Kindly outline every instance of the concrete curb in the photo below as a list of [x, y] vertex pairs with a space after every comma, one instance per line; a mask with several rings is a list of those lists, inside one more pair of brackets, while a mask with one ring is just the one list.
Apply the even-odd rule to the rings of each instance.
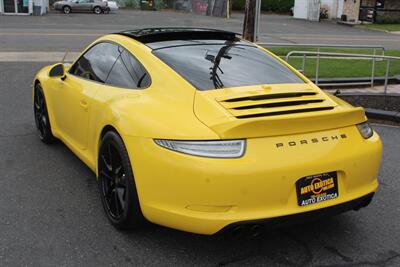
[[353, 27], [361, 29], [365, 29], [373, 31], [383, 32], [391, 34], [400, 34], [400, 31], [391, 31], [383, 29], [375, 28], [371, 28], [363, 26], [366, 24], [353, 24], [355, 25], [350, 25], [348, 26], [353, 26]]
[[393, 111], [389, 111], [377, 109], [366, 108], [365, 111], [368, 118], [383, 120], [387, 120], [395, 122], [400, 122], [400, 112]]
[[[360, 82], [367, 82], [371, 81], [371, 77], [350, 77], [346, 78], [319, 78], [319, 82], [320, 82], [322, 86], [324, 83], [341, 83]], [[396, 83], [400, 83], [400, 75], [389, 76], [389, 82]], [[374, 78], [374, 82], [377, 83], [384, 83], [385, 79], [386, 78], [382, 76], [378, 76]], [[310, 79], [314, 82], [315, 81], [315, 77]]]

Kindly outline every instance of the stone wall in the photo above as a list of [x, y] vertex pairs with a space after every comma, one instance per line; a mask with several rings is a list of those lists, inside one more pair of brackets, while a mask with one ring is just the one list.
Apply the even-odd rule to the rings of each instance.
[[357, 22], [359, 18], [360, 4], [360, 0], [345, 0], [343, 9], [343, 13], [347, 16], [347, 21], [353, 22]]

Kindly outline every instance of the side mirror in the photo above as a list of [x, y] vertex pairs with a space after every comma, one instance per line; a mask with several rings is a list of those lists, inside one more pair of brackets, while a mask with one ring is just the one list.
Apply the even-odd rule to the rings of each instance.
[[64, 65], [61, 63], [55, 65], [50, 69], [49, 76], [53, 78], [59, 78], [64, 79], [65, 77], [65, 72]]

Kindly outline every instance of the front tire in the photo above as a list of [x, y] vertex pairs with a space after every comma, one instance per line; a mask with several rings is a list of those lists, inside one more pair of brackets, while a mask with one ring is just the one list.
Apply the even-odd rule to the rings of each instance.
[[52, 143], [55, 139], [55, 138], [52, 133], [51, 128], [46, 102], [44, 95], [43, 90], [39, 82], [35, 85], [34, 92], [34, 114], [36, 127], [38, 131], [40, 140], [44, 143], [48, 144]]
[[70, 14], [71, 12], [71, 8], [68, 6], [64, 6], [63, 9], [62, 8], [64, 14]]
[[109, 131], [104, 136], [101, 142], [98, 160], [98, 182], [102, 204], [108, 218], [112, 225], [118, 229], [123, 230], [138, 228], [145, 221], [141, 211], [132, 169], [127, 151], [121, 137], [113, 131]]

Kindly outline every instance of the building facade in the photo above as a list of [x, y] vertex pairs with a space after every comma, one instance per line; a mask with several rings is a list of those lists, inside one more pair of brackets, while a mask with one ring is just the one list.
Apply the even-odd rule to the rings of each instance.
[[346, 17], [342, 18], [346, 21], [355, 23], [359, 21], [359, 17], [360, 7], [361, 0], [344, 0], [344, 2], [343, 15]]
[[318, 21], [320, 18], [320, 13], [323, 11], [326, 15], [328, 19], [335, 19], [340, 18], [343, 13], [344, 3], [345, 0], [295, 0], [293, 13], [295, 18], [304, 19], [315, 21]]
[[359, 20], [364, 21], [382, 23], [400, 23], [400, 0], [361, 0], [359, 12]]
[[344, 0], [321, 0], [321, 10], [326, 11], [328, 20], [329, 19], [334, 19], [341, 18], [341, 17], [343, 13], [344, 4]]
[[49, 8], [49, 1], [47, 0], [0, 0], [0, 14], [3, 15], [42, 15], [48, 12]]
[[340, 19], [352, 23], [366, 22], [379, 23], [400, 23], [400, 0], [295, 0], [294, 11], [294, 17], [297, 18], [317, 21], [321, 18], [320, 15], [323, 14], [329, 19]]

